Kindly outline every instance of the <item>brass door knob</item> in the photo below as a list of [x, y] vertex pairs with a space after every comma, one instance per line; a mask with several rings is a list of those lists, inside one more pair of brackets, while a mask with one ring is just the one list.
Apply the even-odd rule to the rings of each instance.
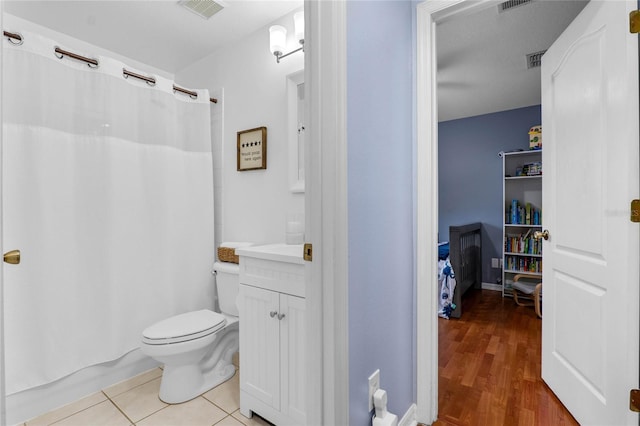
[[539, 240], [539, 239], [543, 238], [546, 240], [550, 239], [549, 238], [549, 234], [548, 230], [545, 230], [541, 231], [535, 231], [534, 234], [534, 238]]
[[4, 253], [4, 257], [3, 258], [5, 263], [14, 264], [19, 264], [20, 262], [20, 251], [18, 250], [11, 250], [11, 251]]

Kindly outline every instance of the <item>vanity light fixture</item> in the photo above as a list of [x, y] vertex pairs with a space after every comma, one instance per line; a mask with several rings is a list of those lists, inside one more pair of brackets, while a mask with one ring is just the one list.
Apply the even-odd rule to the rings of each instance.
[[280, 25], [274, 25], [269, 28], [270, 38], [270, 51], [276, 58], [277, 63], [279, 63], [281, 59], [302, 50], [304, 53], [304, 12], [301, 11], [294, 14], [294, 33], [296, 40], [302, 46], [285, 54], [283, 52], [286, 46], [286, 36], [287, 32], [286, 28]]

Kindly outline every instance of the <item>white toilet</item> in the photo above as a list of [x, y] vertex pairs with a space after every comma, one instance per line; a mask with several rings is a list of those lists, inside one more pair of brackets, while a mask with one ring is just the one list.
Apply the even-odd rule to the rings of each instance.
[[159, 395], [161, 400], [170, 404], [182, 403], [196, 397], [231, 378], [235, 373], [235, 367], [232, 363], [233, 354], [239, 350], [239, 334], [238, 309], [236, 303], [239, 287], [239, 268], [238, 264], [215, 262], [214, 269], [219, 303], [221, 314], [210, 310], [202, 310], [185, 313], [160, 321], [145, 329], [142, 334], [141, 352], [164, 364], [164, 368]]

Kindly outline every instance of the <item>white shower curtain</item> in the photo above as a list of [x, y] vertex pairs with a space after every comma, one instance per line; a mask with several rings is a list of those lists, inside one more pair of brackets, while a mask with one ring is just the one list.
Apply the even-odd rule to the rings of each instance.
[[[181, 312], [213, 306], [213, 286], [210, 271], [214, 257], [213, 212], [213, 178], [210, 137], [210, 104], [207, 90], [198, 90], [197, 100], [173, 91], [171, 81], [157, 77], [155, 87], [135, 78], [123, 79], [123, 62], [99, 56], [99, 68], [90, 68], [86, 63], [54, 55], [55, 41], [24, 32], [24, 44], [16, 47], [4, 39], [4, 78], [3, 243], [5, 248], [22, 250], [22, 264], [5, 266], [5, 298], [6, 390], [11, 394], [59, 379], [83, 368], [119, 358], [139, 346], [141, 331], [153, 322]], [[74, 52], [89, 57], [92, 52]]]

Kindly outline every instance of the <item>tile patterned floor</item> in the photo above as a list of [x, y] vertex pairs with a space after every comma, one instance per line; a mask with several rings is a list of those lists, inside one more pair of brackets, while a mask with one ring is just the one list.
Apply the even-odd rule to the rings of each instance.
[[118, 383], [92, 395], [26, 422], [25, 426], [57, 425], [82, 426], [98, 426], [102, 425], [117, 426], [123, 425], [158, 426], [186, 425], [191, 426], [267, 426], [271, 424], [257, 416], [248, 419], [239, 412], [239, 376], [238, 372], [228, 381], [192, 400], [181, 404], [170, 405], [161, 401], [158, 396], [162, 372], [161, 368], [155, 368], [125, 381]]

